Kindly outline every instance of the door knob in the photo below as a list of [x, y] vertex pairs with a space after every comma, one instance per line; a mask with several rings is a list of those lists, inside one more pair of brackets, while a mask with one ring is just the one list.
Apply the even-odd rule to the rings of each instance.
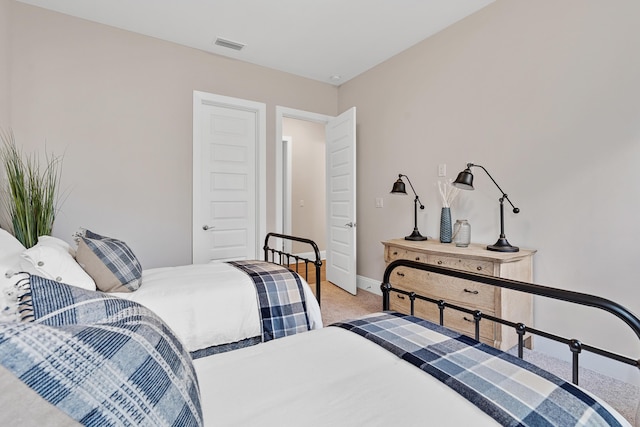
[[345, 227], [349, 227], [351, 228], [356, 227], [356, 223], [352, 222], [348, 222], [350, 223], [345, 224]]
[[214, 228], [216, 227], [214, 226], [203, 225], [202, 228], [203, 230], [207, 231]]

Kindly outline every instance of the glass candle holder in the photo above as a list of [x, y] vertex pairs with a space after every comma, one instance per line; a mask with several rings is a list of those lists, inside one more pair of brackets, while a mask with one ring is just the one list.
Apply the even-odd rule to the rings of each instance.
[[456, 220], [454, 227], [454, 239], [455, 246], [460, 247], [468, 247], [470, 243], [470, 225], [468, 221], [463, 219], [464, 220]]

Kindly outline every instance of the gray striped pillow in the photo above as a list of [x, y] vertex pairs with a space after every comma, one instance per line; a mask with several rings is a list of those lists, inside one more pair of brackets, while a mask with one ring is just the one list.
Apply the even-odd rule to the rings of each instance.
[[93, 279], [98, 289], [104, 292], [133, 292], [141, 286], [142, 269], [141, 264], [127, 244], [120, 240], [95, 234], [88, 230], [78, 236], [78, 248], [76, 254], [76, 260]]

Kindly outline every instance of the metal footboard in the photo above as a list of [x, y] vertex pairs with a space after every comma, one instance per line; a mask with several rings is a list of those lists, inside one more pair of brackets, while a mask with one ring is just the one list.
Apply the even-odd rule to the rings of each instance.
[[435, 304], [439, 308], [440, 320], [440, 325], [444, 326], [444, 309], [453, 309], [473, 315], [475, 326], [475, 339], [480, 341], [480, 322], [485, 319], [512, 327], [518, 336], [518, 357], [523, 358], [524, 337], [527, 333], [567, 344], [572, 354], [572, 382], [578, 385], [579, 355], [584, 350], [617, 361], [640, 368], [640, 360], [614, 353], [607, 350], [586, 344], [576, 339], [567, 338], [534, 328], [530, 325], [518, 323], [484, 314], [479, 310], [472, 310], [441, 300], [437, 300], [400, 289], [394, 288], [390, 283], [391, 272], [396, 268], [402, 266], [472, 281], [522, 292], [534, 295], [601, 309], [614, 315], [626, 323], [640, 340], [640, 319], [624, 307], [617, 303], [597, 296], [507, 279], [493, 277], [421, 263], [409, 260], [400, 259], [389, 264], [385, 270], [381, 289], [383, 293], [383, 310], [389, 310], [390, 304], [390, 293], [395, 292], [409, 297], [412, 316], [414, 312], [415, 299]]
[[[309, 264], [315, 265], [316, 298], [320, 306], [321, 302], [321, 270], [322, 262], [320, 252], [316, 243], [309, 239], [276, 233], [267, 233], [264, 245], [264, 260], [282, 265], [290, 266], [294, 261], [296, 266], [295, 271], [309, 281]], [[270, 237], [277, 238], [304, 243], [310, 245], [315, 255], [315, 261], [301, 256], [288, 253], [281, 250], [269, 247], [269, 241]], [[300, 262], [304, 262], [304, 275], [299, 270]]]

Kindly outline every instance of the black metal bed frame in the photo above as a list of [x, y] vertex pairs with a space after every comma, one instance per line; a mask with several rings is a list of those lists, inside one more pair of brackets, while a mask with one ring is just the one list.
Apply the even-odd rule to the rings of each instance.
[[570, 339], [531, 327], [522, 323], [517, 323], [485, 314], [478, 310], [473, 310], [452, 304], [442, 300], [437, 300], [400, 289], [394, 288], [390, 283], [391, 272], [396, 268], [402, 266], [472, 281], [540, 296], [592, 307], [604, 310], [614, 315], [626, 323], [633, 331], [640, 341], [640, 319], [627, 309], [619, 304], [597, 296], [507, 279], [493, 277], [421, 263], [415, 261], [400, 259], [390, 263], [385, 270], [381, 289], [383, 293], [383, 310], [389, 310], [390, 299], [390, 292], [394, 292], [408, 296], [411, 303], [411, 314], [414, 315], [414, 307], [416, 299], [436, 304], [439, 309], [439, 324], [444, 327], [444, 309], [449, 308], [473, 315], [475, 326], [475, 340], [480, 341], [480, 321], [485, 319], [512, 327], [518, 336], [518, 357], [523, 358], [524, 337], [526, 333], [541, 336], [548, 339], [568, 345], [572, 355], [572, 380], [574, 384], [578, 385], [579, 355], [583, 350], [636, 367], [640, 370], [640, 359], [634, 359], [583, 343], [576, 339]]
[[[275, 263], [289, 267], [292, 259], [295, 261], [295, 272], [302, 275], [299, 271], [300, 260], [304, 262], [305, 270], [304, 278], [308, 281], [309, 273], [309, 264], [315, 265], [316, 298], [320, 306], [321, 302], [321, 270], [322, 262], [320, 252], [316, 243], [310, 239], [270, 232], [265, 236], [264, 251], [264, 261]], [[311, 246], [315, 254], [315, 260], [288, 253], [268, 246], [270, 237], [305, 243]], [[278, 256], [278, 260], [276, 263], [276, 253]], [[268, 258], [271, 254], [271, 259]]]

